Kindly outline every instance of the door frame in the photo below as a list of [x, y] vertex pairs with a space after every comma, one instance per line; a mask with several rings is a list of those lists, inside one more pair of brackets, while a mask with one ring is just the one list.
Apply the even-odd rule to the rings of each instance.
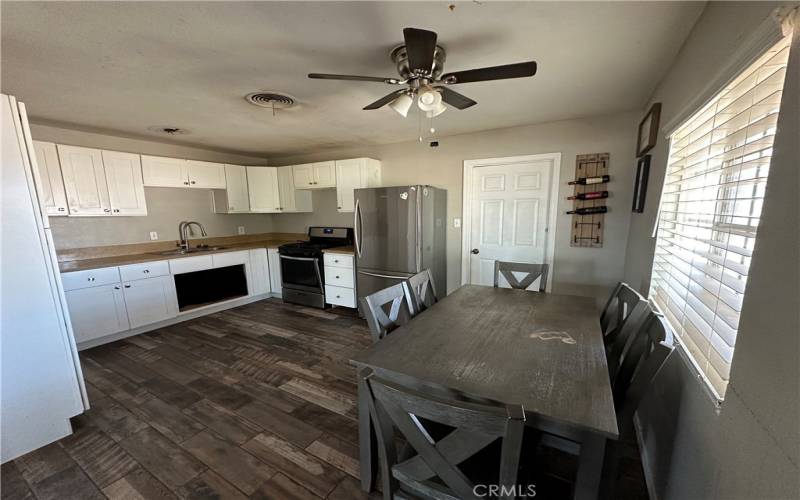
[[549, 264], [549, 269], [546, 287], [546, 291], [550, 293], [554, 274], [554, 258], [560, 170], [561, 152], [518, 156], [481, 159], [464, 160], [463, 164], [462, 213], [462, 237], [461, 260], [462, 267], [461, 278], [462, 285], [468, 283], [470, 278], [470, 258], [472, 194], [472, 185], [474, 169], [482, 167], [495, 166], [505, 166], [536, 161], [548, 160], [552, 161], [552, 169], [550, 176], [549, 197], [546, 236], [545, 263]]

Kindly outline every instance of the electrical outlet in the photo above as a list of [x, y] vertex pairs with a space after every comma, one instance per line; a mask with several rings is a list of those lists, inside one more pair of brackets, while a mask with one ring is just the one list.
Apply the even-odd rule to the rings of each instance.
[[151, 231], [150, 234], [150, 240], [158, 240], [158, 235], [156, 231]]
[[245, 227], [243, 226], [238, 226], [237, 231], [239, 235], [244, 235], [245, 233]]
[[461, 226], [461, 218], [454, 218], [453, 220], [454, 228], [460, 228]]

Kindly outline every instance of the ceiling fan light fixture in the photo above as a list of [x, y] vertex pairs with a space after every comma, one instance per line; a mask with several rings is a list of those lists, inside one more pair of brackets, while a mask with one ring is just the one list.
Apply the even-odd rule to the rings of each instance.
[[437, 110], [442, 106], [442, 96], [438, 91], [431, 89], [419, 93], [418, 100], [418, 107], [425, 112], [429, 112]]
[[441, 114], [448, 109], [447, 108], [442, 102], [439, 102], [438, 106], [430, 111], [426, 111], [426, 114], [427, 118], [433, 118], [440, 115]]
[[413, 102], [413, 97], [407, 93], [401, 95], [391, 102], [390, 101], [389, 106], [396, 112], [405, 118], [406, 117]]

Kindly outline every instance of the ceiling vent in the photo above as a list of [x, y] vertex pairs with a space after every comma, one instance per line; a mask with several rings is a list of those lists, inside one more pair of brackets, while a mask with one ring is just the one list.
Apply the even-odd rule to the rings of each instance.
[[254, 92], [245, 96], [245, 100], [256, 106], [275, 110], [280, 109], [287, 109], [295, 106], [296, 100], [290, 95], [274, 92]]

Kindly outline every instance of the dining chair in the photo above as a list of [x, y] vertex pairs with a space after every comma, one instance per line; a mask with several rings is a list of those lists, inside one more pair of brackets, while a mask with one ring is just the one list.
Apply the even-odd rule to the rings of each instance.
[[[374, 422], [381, 465], [381, 477], [384, 499], [391, 500], [399, 493], [415, 497], [443, 499], [479, 499], [477, 484], [500, 486], [500, 498], [515, 498], [525, 418], [522, 406], [470, 402], [446, 398], [422, 388], [414, 388], [378, 377], [369, 369], [364, 369], [358, 375], [369, 390], [369, 413]], [[429, 421], [453, 428], [451, 432], [438, 439], [433, 438], [423, 423]], [[400, 456], [395, 446], [398, 436], [408, 442], [411, 456]], [[473, 460], [482, 454], [494, 452], [498, 454], [479, 461]], [[491, 473], [491, 478], [479, 478], [474, 473]], [[467, 462], [480, 463], [478, 467], [468, 467]], [[498, 452], [496, 445], [498, 438], [502, 439]]]
[[399, 283], [373, 293], [360, 299], [361, 305], [373, 338], [373, 342], [379, 341], [392, 331], [406, 323], [414, 314], [414, 307], [410, 301], [404, 284]]
[[413, 314], [415, 315], [430, 307], [438, 301], [432, 274], [430, 269], [426, 269], [410, 277], [410, 278], [403, 283], [406, 288], [409, 303], [413, 306]]
[[[619, 282], [614, 289], [605, 306], [601, 314], [600, 319], [601, 329], [607, 351], [610, 345], [615, 344], [618, 336], [622, 333], [626, 323], [630, 319], [634, 320], [641, 319], [641, 315], [645, 313], [648, 308], [647, 301], [636, 291], [624, 282]], [[624, 333], [628, 334], [633, 330], [627, 329]]]
[[[499, 279], [501, 275], [506, 279], [511, 288], [525, 290], [537, 279], [541, 277], [539, 284], [539, 292], [545, 292], [548, 271], [549, 267], [548, 264], [538, 264], [495, 261], [494, 274], [494, 286], [496, 289], [499, 285]], [[527, 273], [523, 280], [518, 280], [513, 272], [522, 272]]]

